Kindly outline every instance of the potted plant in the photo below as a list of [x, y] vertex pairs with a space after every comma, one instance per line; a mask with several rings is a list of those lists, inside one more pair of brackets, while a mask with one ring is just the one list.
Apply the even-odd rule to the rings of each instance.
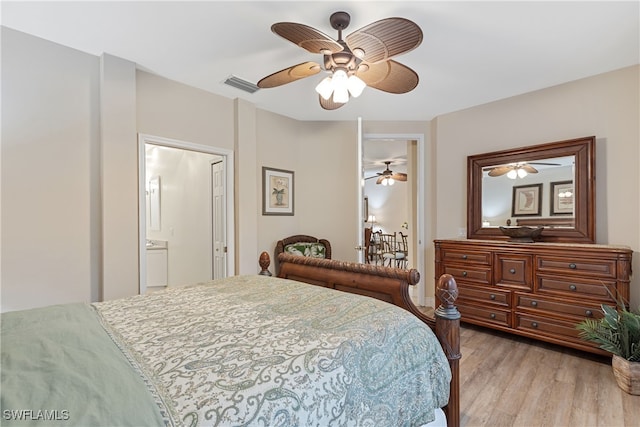
[[633, 395], [640, 395], [640, 309], [635, 312], [628, 310], [622, 301], [617, 301], [617, 308], [603, 304], [602, 306], [603, 317], [599, 319], [586, 319], [577, 325], [581, 338], [599, 344], [600, 348], [613, 354], [612, 363], [614, 375], [619, 386], [626, 392]]

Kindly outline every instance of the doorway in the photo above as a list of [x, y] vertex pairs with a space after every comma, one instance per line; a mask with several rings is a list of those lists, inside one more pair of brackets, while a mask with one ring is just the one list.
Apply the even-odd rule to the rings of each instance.
[[228, 150], [147, 135], [139, 135], [139, 196], [140, 294], [168, 286], [178, 286], [205, 281], [226, 276], [228, 271], [234, 271], [233, 246], [233, 193], [233, 166], [232, 153]]
[[[387, 232], [409, 235], [409, 267], [417, 269], [424, 278], [418, 283], [416, 299], [419, 305], [426, 305], [425, 286], [426, 275], [425, 264], [424, 233], [425, 226], [424, 221], [425, 176], [424, 171], [424, 134], [362, 134], [361, 140], [362, 166], [362, 192], [361, 203], [365, 203], [363, 198], [367, 195], [368, 206], [363, 206], [361, 212], [366, 211], [367, 217], [363, 227], [369, 227]], [[384, 186], [375, 184], [377, 174], [383, 172], [387, 167], [384, 161], [390, 161], [389, 170], [407, 175], [407, 182], [396, 182], [391, 186], [384, 188], [388, 190], [400, 186], [404, 187], [405, 194], [399, 197], [390, 191], [385, 192], [381, 191]], [[367, 194], [367, 189], [375, 187], [375, 194]], [[360, 234], [364, 234], [363, 228]]]

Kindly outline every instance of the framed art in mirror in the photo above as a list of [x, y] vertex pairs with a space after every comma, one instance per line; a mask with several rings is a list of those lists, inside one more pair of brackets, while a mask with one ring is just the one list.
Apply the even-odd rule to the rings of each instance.
[[[560, 242], [595, 243], [595, 135], [569, 140], [541, 144], [468, 156], [467, 161], [467, 239], [505, 240], [504, 236], [498, 228], [512, 222], [513, 216], [545, 227], [539, 241]], [[539, 184], [537, 209], [527, 205], [526, 212], [516, 209], [514, 195], [523, 193], [517, 187], [528, 188]], [[558, 222], [558, 215], [568, 220]], [[543, 192], [551, 196], [541, 197]], [[499, 215], [495, 212], [499, 210], [504, 211]], [[527, 195], [536, 194], [534, 190]], [[500, 209], [496, 209], [500, 205], [505, 205]]]
[[512, 209], [512, 217], [523, 216], [541, 216], [542, 196], [542, 184], [533, 184], [531, 185], [513, 186]]
[[573, 181], [563, 181], [559, 182], [550, 182], [550, 193], [551, 197], [550, 204], [550, 214], [554, 216], [559, 215], [572, 215], [574, 210]]

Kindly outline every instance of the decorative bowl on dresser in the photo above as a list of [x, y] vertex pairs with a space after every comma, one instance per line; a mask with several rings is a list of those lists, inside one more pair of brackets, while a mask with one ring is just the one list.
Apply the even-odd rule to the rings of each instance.
[[447, 273], [453, 275], [459, 287], [458, 307], [462, 321], [553, 343], [598, 354], [609, 355], [595, 344], [581, 339], [575, 325], [586, 318], [598, 318], [602, 316], [601, 304], [615, 305], [617, 297], [629, 302], [629, 285], [631, 270], [632, 250], [625, 246], [591, 244], [539, 243], [514, 243], [493, 240], [445, 239], [435, 241], [435, 277]]

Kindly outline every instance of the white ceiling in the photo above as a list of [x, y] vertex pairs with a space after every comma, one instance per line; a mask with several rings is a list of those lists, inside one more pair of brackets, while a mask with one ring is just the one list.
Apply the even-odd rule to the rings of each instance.
[[[185, 2], [152, 1], [134, 2], [21, 2], [1, 1], [2, 25], [96, 55], [107, 53], [135, 62], [141, 69], [230, 98], [244, 98], [260, 108], [301, 120], [353, 120], [359, 116], [366, 120], [429, 120], [439, 115], [639, 63], [639, 2], [576, 2], [391, 1], [381, 2], [357, 1], [278, 1], [207, 1]], [[319, 106], [314, 87], [323, 77], [318, 75], [280, 87], [249, 94], [221, 83], [228, 77], [234, 75], [254, 83], [266, 75], [301, 62], [321, 59], [270, 32], [270, 27], [274, 22], [289, 21], [310, 25], [333, 37], [338, 36], [329, 24], [329, 15], [338, 10], [348, 11], [353, 19], [345, 35], [379, 19], [396, 16], [411, 19], [423, 29], [424, 40], [418, 48], [395, 59], [419, 72], [420, 83], [414, 91], [401, 95], [389, 94], [369, 88], [359, 97], [336, 111], [325, 111]]]

